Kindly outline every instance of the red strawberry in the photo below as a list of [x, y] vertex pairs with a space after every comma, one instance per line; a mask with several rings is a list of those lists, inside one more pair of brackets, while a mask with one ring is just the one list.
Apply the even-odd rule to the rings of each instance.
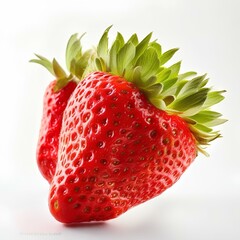
[[196, 142], [186, 123], [178, 115], [170, 115], [154, 107], [139, 90], [135, 85], [119, 77], [100, 72], [96, 72], [90, 75], [78, 85], [72, 96], [64, 113], [63, 126], [60, 138], [59, 161], [54, 179], [51, 186], [50, 205], [51, 213], [61, 222], [72, 222], [110, 219], [115, 217], [132, 207], [149, 199], [159, 194], [172, 185], [180, 176], [194, 159], [197, 151]]
[[59, 91], [55, 92], [54, 87], [56, 84], [56, 80], [50, 83], [46, 90], [44, 98], [43, 107], [43, 113], [38, 143], [37, 148], [37, 160], [38, 166], [43, 176], [44, 176], [50, 183], [55, 172], [58, 154], [59, 136], [62, 125], [62, 117], [69, 98], [77, 85], [76, 82], [71, 81], [63, 88]]
[[53, 74], [56, 79], [49, 84], [46, 90], [43, 101], [43, 113], [37, 147], [36, 156], [39, 169], [44, 178], [50, 183], [55, 172], [58, 154], [59, 136], [62, 125], [62, 119], [63, 113], [65, 109], [69, 98], [76, 87], [79, 80], [78, 77], [81, 77], [81, 73], [75, 71], [75, 68], [80, 64], [82, 69], [84, 68], [84, 64], [86, 64], [86, 60], [88, 57], [88, 52], [85, 53], [85, 55], [81, 53], [81, 47], [79, 41], [76, 34], [70, 38], [67, 46], [66, 53], [66, 61], [70, 74], [68, 77], [55, 59], [51, 62], [47, 59], [37, 54], [37, 59], [30, 60], [31, 61], [42, 65]]
[[224, 122], [219, 113], [212, 111], [210, 107], [223, 99], [222, 91], [213, 91], [205, 87], [208, 81], [204, 75], [189, 79], [195, 72], [179, 74], [180, 62], [169, 67], [163, 66], [173, 55], [177, 49], [173, 49], [163, 53], [159, 44], [155, 42], [150, 42], [151, 33], [139, 43], [136, 33], [125, 43], [122, 35], [118, 34], [110, 49], [108, 47], [108, 28], [102, 37], [95, 52], [88, 59], [88, 64], [81, 70], [82, 76], [78, 79], [82, 79], [72, 94], [63, 113], [62, 126], [59, 138], [59, 145], [58, 160], [55, 173], [50, 187], [49, 204], [50, 210], [54, 217], [61, 222], [67, 223], [108, 220], [116, 217], [133, 207], [157, 196], [175, 183], [196, 157], [199, 151], [204, 152], [203, 147], [221, 135], [210, 127]]

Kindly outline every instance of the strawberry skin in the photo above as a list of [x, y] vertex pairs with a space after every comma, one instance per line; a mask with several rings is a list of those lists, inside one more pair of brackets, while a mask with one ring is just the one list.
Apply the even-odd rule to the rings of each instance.
[[53, 175], [54, 175], [57, 161], [59, 140], [59, 136], [62, 124], [62, 119], [63, 113], [65, 109], [69, 98], [77, 85], [76, 83], [72, 81], [67, 84], [64, 88], [57, 92], [54, 91], [54, 87], [56, 83], [56, 80], [50, 83], [47, 88], [45, 92], [43, 103], [43, 113], [42, 117], [40, 130], [39, 137], [36, 154], [37, 159], [37, 163], [40, 171], [44, 178], [49, 182], [51, 182]]
[[58, 221], [66, 223], [105, 220], [114, 218], [126, 211], [130, 208], [146, 201], [158, 195], [175, 183], [195, 158], [197, 153], [196, 141], [184, 120], [176, 115], [170, 115], [152, 105], [134, 84], [128, 82], [122, 78], [101, 72], [94, 72], [79, 83], [69, 101], [64, 114], [59, 146], [59, 157], [55, 175], [51, 184], [49, 200], [50, 211]]

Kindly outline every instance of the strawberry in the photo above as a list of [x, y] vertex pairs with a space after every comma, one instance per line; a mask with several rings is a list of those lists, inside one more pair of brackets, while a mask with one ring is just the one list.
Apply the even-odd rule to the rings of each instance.
[[104, 33], [100, 40], [96, 50], [92, 50], [82, 66], [73, 61], [74, 69], [78, 69], [81, 74], [76, 76], [79, 82], [69, 99], [63, 114], [61, 131], [59, 137], [58, 157], [55, 174], [50, 184], [49, 207], [52, 214], [58, 221], [65, 223], [96, 221], [101, 221], [115, 218], [131, 208], [157, 196], [173, 185], [191, 164], [197, 156], [199, 151], [207, 155], [204, 148], [211, 141], [220, 137], [220, 133], [211, 128], [226, 121], [220, 118], [221, 114], [211, 110], [211, 106], [223, 100], [222, 91], [214, 91], [207, 87], [208, 80], [205, 75], [197, 77], [195, 72], [187, 72], [179, 75], [180, 61], [168, 67], [165, 65], [178, 49], [172, 49], [162, 53], [161, 46], [155, 41], [151, 42], [151, 33], [139, 42], [136, 34], [132, 35], [126, 43], [120, 32], [109, 49], [108, 44], [109, 27]]
[[44, 98], [43, 109], [43, 114], [39, 136], [37, 148], [37, 160], [38, 166], [43, 176], [50, 182], [51, 182], [53, 175], [54, 175], [57, 161], [58, 149], [59, 136], [62, 124], [62, 120], [63, 112], [67, 104], [67, 102], [73, 91], [77, 85], [76, 82], [71, 81], [63, 88], [57, 92], [54, 91], [54, 86], [56, 86], [56, 80], [50, 83], [46, 90]]
[[[44, 178], [50, 183], [53, 177], [55, 172], [58, 154], [59, 136], [62, 125], [62, 119], [63, 113], [65, 109], [69, 98], [76, 87], [78, 80], [76, 76], [74, 76], [75, 72], [72, 68], [73, 63], [78, 59], [75, 53], [78, 53], [78, 58], [81, 51], [81, 47], [79, 41], [76, 34], [68, 41], [68, 46], [66, 50], [66, 59], [68, 66], [69, 70], [71, 74], [68, 77], [55, 58], [51, 63], [48, 59], [36, 54], [37, 59], [33, 59], [29, 62], [34, 62], [40, 64], [45, 67], [48, 71], [54, 75], [55, 80], [50, 83], [47, 87], [44, 97], [43, 102], [43, 113], [37, 147], [36, 156], [39, 169]], [[73, 44], [74, 46], [74, 53], [73, 50]]]

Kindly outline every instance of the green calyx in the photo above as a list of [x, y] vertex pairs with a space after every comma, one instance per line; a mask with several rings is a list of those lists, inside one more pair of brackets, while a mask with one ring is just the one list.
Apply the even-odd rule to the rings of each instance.
[[78, 38], [78, 34], [73, 34], [70, 38], [67, 45], [65, 57], [66, 61], [66, 65], [69, 72], [69, 74], [66, 73], [60, 65], [55, 58], [51, 61], [44, 57], [37, 54], [34, 55], [38, 58], [30, 60], [30, 62], [38, 63], [39, 64], [45, 67], [56, 79], [56, 84], [54, 87], [54, 91], [57, 91], [56, 92], [60, 90], [67, 85], [69, 81], [74, 81], [78, 83], [82, 78], [84, 72], [88, 65], [89, 59], [92, 56], [93, 52], [91, 49], [84, 52], [83, 53], [81, 43], [80, 41], [84, 34]]
[[152, 33], [148, 34], [143, 40], [139, 41], [138, 37], [134, 33], [126, 42], [119, 32], [110, 47], [109, 45], [108, 36], [111, 26], [106, 29], [99, 42], [96, 48], [83, 52], [80, 41], [83, 35], [78, 39], [76, 34], [72, 35], [68, 43], [66, 51], [66, 59], [67, 67], [70, 73], [69, 76], [65, 73], [55, 59], [51, 62], [37, 54], [38, 59], [30, 60], [44, 66], [53, 74], [57, 77], [59, 83], [56, 89], [60, 89], [69, 81], [74, 80], [78, 82], [85, 78], [89, 74], [96, 71], [108, 72], [114, 75], [118, 75], [130, 82], [134, 83], [146, 96], [151, 103], [159, 109], [163, 110], [169, 113], [178, 115], [186, 121], [197, 142], [198, 150], [207, 155], [203, 148], [211, 142], [211, 141], [221, 136], [219, 132], [212, 129], [217, 125], [224, 123], [226, 120], [221, 118], [221, 114], [211, 110], [211, 107], [224, 99], [223, 94], [226, 91], [214, 91], [210, 88], [206, 86], [209, 80], [205, 75], [199, 76], [193, 71], [184, 73], [180, 73], [181, 61], [169, 66], [165, 66], [168, 62], [178, 50], [177, 48], [171, 49], [162, 53], [162, 46], [155, 40], [151, 42]]
[[119, 32], [110, 47], [108, 45], [108, 33], [111, 27], [108, 27], [105, 31], [99, 42], [95, 55], [90, 65], [94, 66], [90, 72], [96, 70], [109, 72], [115, 75], [118, 75], [135, 84], [146, 95], [148, 99], [154, 106], [171, 114], [176, 114], [183, 118], [188, 124], [191, 131], [195, 137], [199, 151], [207, 155], [204, 150], [204, 146], [208, 145], [211, 141], [221, 136], [219, 132], [212, 130], [214, 126], [224, 123], [226, 120], [221, 118], [221, 114], [210, 109], [211, 107], [224, 99], [222, 94], [226, 91], [212, 91], [210, 87], [206, 87], [208, 80], [205, 75], [201, 76], [197, 76], [196, 72], [180, 73], [181, 61], [169, 66], [165, 66], [177, 51], [177, 47], [162, 53], [162, 46], [156, 41], [151, 41], [152, 33], [148, 34], [142, 41], [139, 41], [137, 35], [133, 34], [126, 42]]

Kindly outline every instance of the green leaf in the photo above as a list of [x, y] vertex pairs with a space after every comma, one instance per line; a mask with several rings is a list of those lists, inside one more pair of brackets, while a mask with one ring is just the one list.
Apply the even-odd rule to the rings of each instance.
[[95, 61], [95, 63], [97, 67], [98, 71], [103, 71], [102, 64], [102, 62], [100, 58], [96, 58]]
[[180, 49], [177, 48], [173, 48], [175, 49], [171, 49], [162, 54], [162, 55], [159, 60], [160, 60], [160, 64], [161, 66], [171, 59], [175, 53]]
[[151, 76], [149, 79], [144, 82], [144, 85], [147, 87], [154, 86], [152, 85], [158, 84], [157, 81], [157, 77], [155, 76]]
[[179, 94], [179, 93], [181, 90], [189, 80], [182, 80], [180, 81], [178, 80], [177, 86], [175, 94], [178, 98]]
[[180, 69], [181, 65], [181, 61], [178, 62], [169, 67], [168, 69], [171, 70], [171, 74], [170, 74], [169, 78], [174, 78], [178, 76]]
[[111, 72], [113, 73], [117, 73], [117, 54], [120, 48], [120, 44], [118, 40], [115, 40], [110, 50], [109, 55], [109, 67]]
[[77, 61], [81, 56], [82, 54], [82, 47], [80, 42], [81, 38], [85, 35], [85, 33], [81, 35], [79, 39], [78, 36], [78, 34], [73, 34], [70, 38], [67, 45], [66, 52], [66, 62], [67, 68], [71, 73], [72, 64], [73, 60]]
[[65, 72], [56, 60], [54, 57], [52, 64], [53, 68], [53, 72], [54, 71], [56, 77], [60, 79], [61, 78], [65, 78], [67, 76]]
[[165, 102], [164, 103], [163, 99], [157, 98], [149, 98], [150, 102], [156, 107], [159, 109], [164, 110], [168, 109], [167, 108]]
[[118, 32], [117, 35], [116, 40], [120, 41], [119, 42], [120, 49], [121, 48], [124, 46], [125, 42], [123, 37], [121, 33]]
[[178, 79], [179, 81], [188, 79], [188, 78], [196, 75], [198, 73], [191, 71], [178, 75]]
[[175, 99], [175, 98], [173, 95], [169, 95], [162, 100], [165, 102], [166, 106], [167, 106], [172, 103]]
[[[178, 79], [177, 80], [177, 76], [176, 78], [171, 78], [165, 81], [164, 80], [163, 95], [165, 96], [169, 94], [171, 94], [169, 95], [175, 94], [176, 88], [171, 87], [174, 86], [176, 83]], [[167, 90], [171, 90], [167, 92], [166, 92]]]
[[31, 59], [30, 62], [37, 63], [45, 67], [51, 74], [55, 76], [55, 74], [53, 70], [52, 62], [48, 60], [48, 59], [40, 55], [36, 54], [34, 55], [39, 59]]
[[225, 98], [223, 97], [225, 96], [221, 95], [227, 91], [212, 91], [211, 93], [210, 91], [205, 102], [203, 106], [204, 109], [206, 109], [220, 102]]
[[144, 52], [148, 47], [148, 45], [152, 36], [152, 33], [150, 33], [137, 45], [136, 50], [136, 54], [134, 59], [135, 61], [135, 63], [138, 59]]
[[166, 81], [169, 77], [171, 73], [171, 70], [167, 69], [169, 68], [164, 68], [161, 72], [157, 74], [157, 76], [158, 82], [162, 82]]
[[117, 55], [117, 67], [118, 71], [117, 71], [119, 75], [122, 75], [125, 69], [127, 68], [131, 68], [131, 66], [129, 66], [135, 55], [135, 45], [134, 47], [133, 43], [129, 42], [130, 43], [127, 43], [122, 47]]
[[147, 89], [143, 88], [143, 90], [145, 90], [146, 95], [150, 96], [148, 97], [154, 97], [152, 98], [156, 97], [161, 93], [162, 89], [162, 84], [159, 83], [155, 84], [146, 88]]
[[190, 118], [193, 119], [197, 122], [200, 123], [204, 123], [215, 120], [216, 119], [222, 116], [223, 115], [219, 113], [214, 111], [208, 110], [203, 110], [201, 111], [195, 115]]
[[131, 80], [133, 82], [138, 86], [139, 83], [141, 83], [141, 68], [142, 67], [138, 66], [134, 68]]
[[141, 77], [145, 80], [146, 80], [152, 76], [157, 74], [159, 67], [159, 62], [157, 54], [155, 49], [151, 47], [147, 49], [146, 49], [142, 55], [141, 55], [136, 64], [137, 66], [141, 66], [142, 71], [141, 72]]
[[197, 91], [198, 91], [200, 85], [203, 81], [205, 77], [205, 75], [201, 76], [194, 78], [186, 83], [182, 88], [178, 94], [179, 97], [180, 95], [180, 97], [184, 95], [185, 96], [189, 95]]
[[222, 119], [218, 118], [220, 119], [216, 119], [206, 123], [204, 124], [208, 127], [215, 127], [216, 126], [224, 123], [228, 121], [226, 119]]
[[53, 92], [57, 92], [59, 91], [66, 86], [73, 76], [70, 75], [69, 77], [65, 77], [57, 79], [56, 83], [53, 89], [55, 91]]
[[98, 57], [102, 58], [103, 60], [107, 62], [108, 54], [108, 35], [109, 31], [112, 26], [109, 26], [105, 31], [100, 40], [97, 47], [97, 51]]
[[201, 86], [198, 86], [202, 88], [206, 86], [209, 80], [209, 78], [205, 79], [204, 79], [200, 85]]
[[154, 48], [155, 49], [159, 59], [160, 59], [160, 58], [162, 54], [162, 48], [160, 44], [156, 42], [151, 42], [149, 45], [149, 46]]
[[127, 43], [131, 42], [131, 43], [135, 45], [133, 46], [137, 46], [139, 42], [138, 39], [137, 34], [133, 34], [129, 39], [127, 42]]
[[86, 51], [85, 51], [81, 57], [82, 58], [78, 59], [78, 62], [77, 60], [75, 64], [74, 75], [80, 80], [81, 80], [84, 72], [88, 65], [90, 57], [92, 56], [93, 52], [91, 49]]
[[197, 92], [191, 95], [185, 96], [177, 99], [168, 107], [179, 111], [181, 111], [184, 115], [185, 116], [190, 116], [196, 114], [200, 108], [201, 108], [205, 101], [207, 97], [209, 90], [208, 88], [203, 88], [205, 89], [201, 89]]
[[196, 125], [191, 125], [189, 126], [191, 131], [192, 131], [197, 139], [200, 143], [200, 144], [204, 144], [204, 145], [218, 137], [220, 137], [219, 136], [218, 132], [213, 132], [212, 129], [205, 126], [201, 124], [194, 124]]

